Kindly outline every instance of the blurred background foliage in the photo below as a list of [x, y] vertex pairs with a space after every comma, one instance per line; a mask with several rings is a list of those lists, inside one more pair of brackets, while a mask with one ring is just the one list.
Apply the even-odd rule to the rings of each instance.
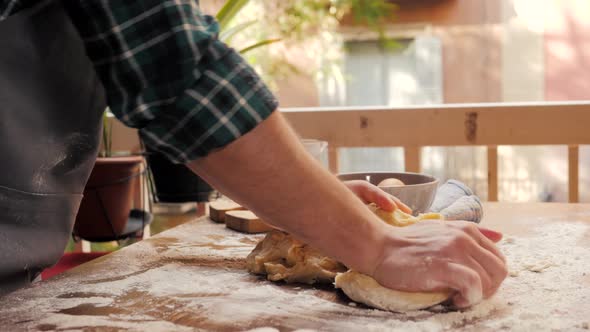
[[[294, 73], [303, 73], [309, 75], [325, 75], [338, 69], [337, 63], [341, 60], [343, 43], [337, 32], [344, 18], [349, 17], [354, 25], [361, 25], [377, 32], [385, 46], [395, 46], [393, 42], [386, 39], [383, 32], [386, 20], [390, 22], [397, 9], [396, 5], [387, 0], [296, 0], [274, 1], [252, 0], [227, 0], [217, 15], [221, 28], [220, 39], [240, 51], [271, 87], [276, 87], [277, 80]], [[301, 68], [294, 59], [298, 56], [304, 56], [313, 61], [306, 61], [306, 68]]]

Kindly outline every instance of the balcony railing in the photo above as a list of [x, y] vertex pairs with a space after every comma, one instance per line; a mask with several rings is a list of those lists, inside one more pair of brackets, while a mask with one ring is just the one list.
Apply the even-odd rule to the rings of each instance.
[[487, 146], [488, 180], [488, 201], [498, 201], [498, 145], [568, 145], [568, 182], [569, 202], [579, 202], [579, 145], [590, 144], [590, 102], [538, 103], [496, 104], [456, 104], [421, 107], [383, 108], [366, 107], [350, 108], [303, 108], [283, 109], [284, 113], [301, 137], [319, 139], [329, 142], [329, 166], [332, 172], [337, 173], [339, 169], [338, 162], [339, 149], [349, 147], [404, 147], [405, 171], [420, 172], [421, 148], [427, 146]]

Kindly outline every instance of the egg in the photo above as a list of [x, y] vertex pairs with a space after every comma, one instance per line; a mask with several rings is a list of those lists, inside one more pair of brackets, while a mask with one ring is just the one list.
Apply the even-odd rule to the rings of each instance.
[[382, 180], [378, 185], [378, 186], [383, 187], [400, 186], [404, 186], [406, 184], [400, 180], [396, 178], [389, 178]]

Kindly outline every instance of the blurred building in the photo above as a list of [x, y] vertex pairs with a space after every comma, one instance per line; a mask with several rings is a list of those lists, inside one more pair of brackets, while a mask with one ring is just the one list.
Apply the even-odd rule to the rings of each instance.
[[[387, 35], [397, 40], [399, 47], [395, 49], [383, 48], [376, 34], [347, 20], [341, 30], [345, 52], [340, 68], [342, 75], [330, 75], [319, 80], [313, 77], [300, 75], [281, 82], [278, 94], [284, 107], [319, 106], [366, 106], [385, 105], [394, 106], [451, 103], [526, 102], [590, 100], [590, 0], [410, 0], [396, 1], [400, 6], [387, 29]], [[501, 146], [499, 150], [499, 199], [515, 201], [567, 201], [567, 146], [548, 146], [515, 147]], [[427, 147], [423, 149], [422, 169], [441, 178], [457, 178], [466, 182], [485, 198], [487, 190], [487, 171], [485, 147], [465, 147], [447, 148]], [[390, 148], [368, 149], [345, 149], [341, 155], [340, 166], [342, 172], [369, 170], [404, 170], [402, 149]], [[590, 202], [590, 148], [582, 147], [580, 158], [580, 199]], [[305, 54], [296, 54], [297, 61], [305, 61]]]

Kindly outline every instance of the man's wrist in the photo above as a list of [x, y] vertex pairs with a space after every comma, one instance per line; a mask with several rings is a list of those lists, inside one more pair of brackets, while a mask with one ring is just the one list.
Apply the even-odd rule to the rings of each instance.
[[390, 237], [388, 226], [375, 217], [368, 226], [367, 230], [364, 235], [359, 234], [356, 239], [360, 241], [361, 245], [359, 249], [358, 262], [354, 268], [360, 272], [369, 275], [373, 275], [378, 266], [383, 259], [386, 253], [385, 247], [389, 245], [388, 240]]

